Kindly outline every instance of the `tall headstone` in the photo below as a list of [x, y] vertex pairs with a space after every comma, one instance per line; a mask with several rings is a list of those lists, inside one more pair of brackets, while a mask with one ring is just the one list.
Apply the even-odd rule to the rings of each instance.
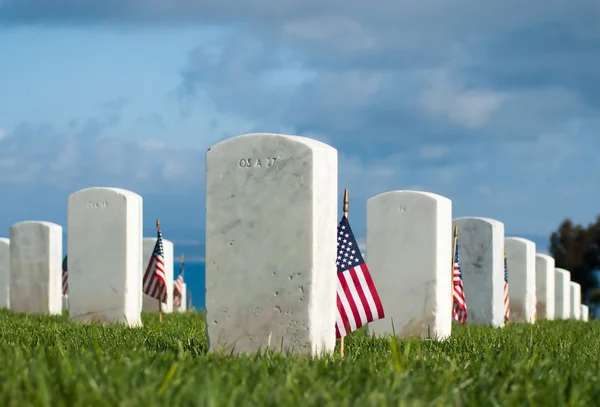
[[510, 319], [513, 322], [525, 322], [534, 323], [536, 316], [536, 299], [535, 260], [536, 246], [534, 242], [526, 239], [515, 237], [507, 237], [505, 241], [509, 279]]
[[367, 203], [367, 234], [366, 239], [369, 256], [368, 266], [385, 311], [386, 317], [368, 324], [368, 332], [382, 335], [395, 333], [401, 337], [417, 336], [444, 339], [450, 336], [452, 323], [452, 202], [447, 198], [432, 193], [403, 190], [383, 193], [369, 199]]
[[578, 320], [581, 319], [581, 288], [580, 284], [574, 282], [570, 282], [570, 318]]
[[60, 314], [62, 310], [62, 226], [53, 223], [37, 221], [25, 221], [11, 225], [9, 250], [10, 262], [10, 309], [17, 312], [41, 314]]
[[[173, 276], [173, 270], [174, 264], [173, 259], [174, 247], [172, 242], [163, 238], [163, 245], [165, 268], [164, 269], [167, 281], [167, 303], [162, 303], [161, 308], [163, 312], [168, 313], [173, 312], [173, 285], [174, 281]], [[144, 272], [146, 270], [155, 246], [157, 238], [148, 237], [143, 239], [143, 258], [142, 263]], [[143, 302], [142, 311], [158, 312], [158, 300], [143, 293]]]
[[187, 310], [187, 284], [184, 282], [182, 285], [182, 295], [180, 305], [173, 310], [176, 312], [186, 312]]
[[6, 238], [0, 238], [0, 308], [10, 308], [10, 250], [9, 243], [10, 245], [10, 240]]
[[555, 259], [545, 254], [537, 253], [536, 256], [536, 299], [537, 303], [536, 307], [537, 315], [537, 319], [542, 319], [553, 320], [555, 316]]
[[337, 180], [337, 150], [328, 145], [308, 138], [275, 134], [248, 134], [231, 138], [215, 145], [207, 153], [206, 206], [206, 315], [209, 346], [212, 351], [221, 348], [244, 353], [266, 348], [269, 344], [272, 348], [317, 354], [333, 352], [335, 344], [336, 282]]
[[465, 295], [469, 312], [467, 322], [469, 324], [490, 324], [497, 327], [504, 326], [505, 309], [504, 304], [504, 224], [494, 219], [475, 217], [463, 217], [455, 219], [453, 223], [458, 226], [458, 241], [460, 253], [460, 264], [462, 272]]
[[588, 322], [589, 320], [589, 309], [587, 305], [581, 304], [581, 320], [585, 322]]
[[555, 319], [566, 319], [570, 318], [571, 308], [571, 301], [570, 297], [571, 292], [570, 285], [570, 272], [560, 268], [555, 268]]
[[71, 320], [88, 323], [95, 321], [105, 323], [120, 323], [132, 326], [141, 326], [142, 282], [142, 197], [130, 191], [116, 188], [102, 188], [94, 187], [77, 191], [69, 196], [68, 205], [68, 260], [69, 282], [69, 315]]

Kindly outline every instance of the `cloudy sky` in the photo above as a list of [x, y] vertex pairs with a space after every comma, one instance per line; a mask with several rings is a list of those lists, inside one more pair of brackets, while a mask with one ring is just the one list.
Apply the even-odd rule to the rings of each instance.
[[192, 243], [203, 244], [205, 152], [212, 144], [234, 135], [261, 131], [303, 135], [327, 142], [339, 151], [340, 189], [350, 188], [353, 226], [358, 235], [364, 237], [366, 198], [395, 189], [420, 189], [451, 197], [455, 216], [487, 216], [504, 222], [508, 234], [529, 237], [543, 244], [565, 216], [587, 224], [599, 211], [600, 161], [593, 161], [600, 148], [600, 2], [585, 0], [572, 1], [388, 0], [368, 2], [349, 0], [219, 0], [87, 0], [0, 0], [0, 237], [15, 222], [28, 219], [49, 220], [66, 226], [67, 195], [86, 186], [116, 186], [130, 189], [144, 196], [146, 229], [151, 233], [155, 217], [162, 218], [164, 230]]

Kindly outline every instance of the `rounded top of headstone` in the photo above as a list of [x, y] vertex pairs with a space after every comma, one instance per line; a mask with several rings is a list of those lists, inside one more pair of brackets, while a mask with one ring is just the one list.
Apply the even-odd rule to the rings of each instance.
[[570, 277], [570, 272], [568, 270], [560, 268], [555, 268], [555, 271], [561, 274], [568, 274]]
[[572, 281], [571, 280], [570, 284], [573, 288], [578, 289], [576, 288], [580, 288], [580, 284]]
[[376, 200], [389, 198], [402, 197], [413, 197], [419, 199], [430, 199], [436, 201], [446, 201], [450, 202], [449, 198], [433, 193], [429, 192], [413, 190], [396, 190], [384, 192], [370, 198], [368, 200]]
[[521, 244], [527, 246], [533, 246], [535, 249], [535, 242], [532, 241], [528, 239], [517, 237], [506, 237], [505, 240], [506, 243], [514, 243]]
[[27, 227], [45, 227], [49, 229], [60, 228], [62, 229], [62, 226], [52, 222], [42, 221], [34, 221], [28, 220], [30, 221], [22, 221], [14, 224], [10, 226], [10, 229], [16, 228]]
[[503, 222], [490, 218], [480, 217], [460, 217], [454, 219], [452, 223], [472, 222], [478, 222], [487, 223], [493, 226], [504, 226]]
[[278, 139], [301, 144], [311, 148], [312, 149], [331, 149], [335, 150], [335, 148], [323, 142], [306, 137], [273, 133], [249, 133], [246, 134], [235, 136], [222, 141], [212, 146], [208, 151], [223, 148], [230, 144], [248, 140], [266, 140], [273, 139], [274, 141]]
[[127, 198], [137, 198], [141, 199], [140, 195], [132, 191], [120, 188], [106, 187], [89, 187], [77, 191], [71, 194], [70, 197], [80, 194], [84, 194], [94, 192], [112, 193], [123, 196]]
[[536, 253], [536, 259], [539, 259], [543, 261], [551, 262], [555, 262], [555, 259], [551, 256], [547, 254], [541, 253]]

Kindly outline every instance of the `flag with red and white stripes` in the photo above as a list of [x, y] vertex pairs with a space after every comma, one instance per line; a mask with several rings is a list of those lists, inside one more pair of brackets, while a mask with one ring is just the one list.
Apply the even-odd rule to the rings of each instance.
[[508, 276], [507, 261], [506, 254], [505, 252], [504, 259], [504, 295], [505, 317], [505, 322], [509, 322], [508, 321], [510, 317], [510, 303], [509, 299], [508, 282]]
[[459, 251], [458, 240], [456, 240], [455, 255], [453, 263], [453, 312], [453, 316], [456, 321], [464, 325], [467, 319], [468, 313], [462, 277], [462, 272], [459, 261]]
[[179, 307], [181, 303], [182, 295], [184, 288], [183, 286], [184, 282], [184, 261], [182, 260], [180, 264], [179, 274], [174, 284], [173, 299], [173, 303], [175, 307]]
[[153, 252], [151, 256], [143, 278], [143, 292], [148, 295], [166, 304], [167, 296], [167, 290], [165, 270], [163, 243], [160, 228], [157, 233], [157, 240]]
[[68, 277], [67, 256], [64, 257], [62, 264], [62, 293], [65, 298], [68, 294]]
[[353, 331], [358, 329], [368, 322], [384, 318], [384, 309], [366, 264], [363, 258], [346, 216], [343, 216], [338, 226], [337, 245], [337, 257], [336, 261], [337, 269], [337, 313], [335, 326], [336, 338], [341, 338]]

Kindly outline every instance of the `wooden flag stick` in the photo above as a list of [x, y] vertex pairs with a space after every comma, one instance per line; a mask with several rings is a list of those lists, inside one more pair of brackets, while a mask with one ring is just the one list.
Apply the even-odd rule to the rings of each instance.
[[[159, 322], [162, 323], [163, 321], [162, 311], [161, 300], [157, 298], [158, 304], [159, 318]], [[156, 221], [156, 224], [157, 234], [160, 230], [160, 221], [158, 218]]]
[[[344, 217], [348, 218], [349, 204], [349, 198], [348, 189], [344, 189], [343, 206], [343, 213]], [[340, 347], [340, 354], [343, 359], [344, 355], [344, 337], [341, 338]]]

